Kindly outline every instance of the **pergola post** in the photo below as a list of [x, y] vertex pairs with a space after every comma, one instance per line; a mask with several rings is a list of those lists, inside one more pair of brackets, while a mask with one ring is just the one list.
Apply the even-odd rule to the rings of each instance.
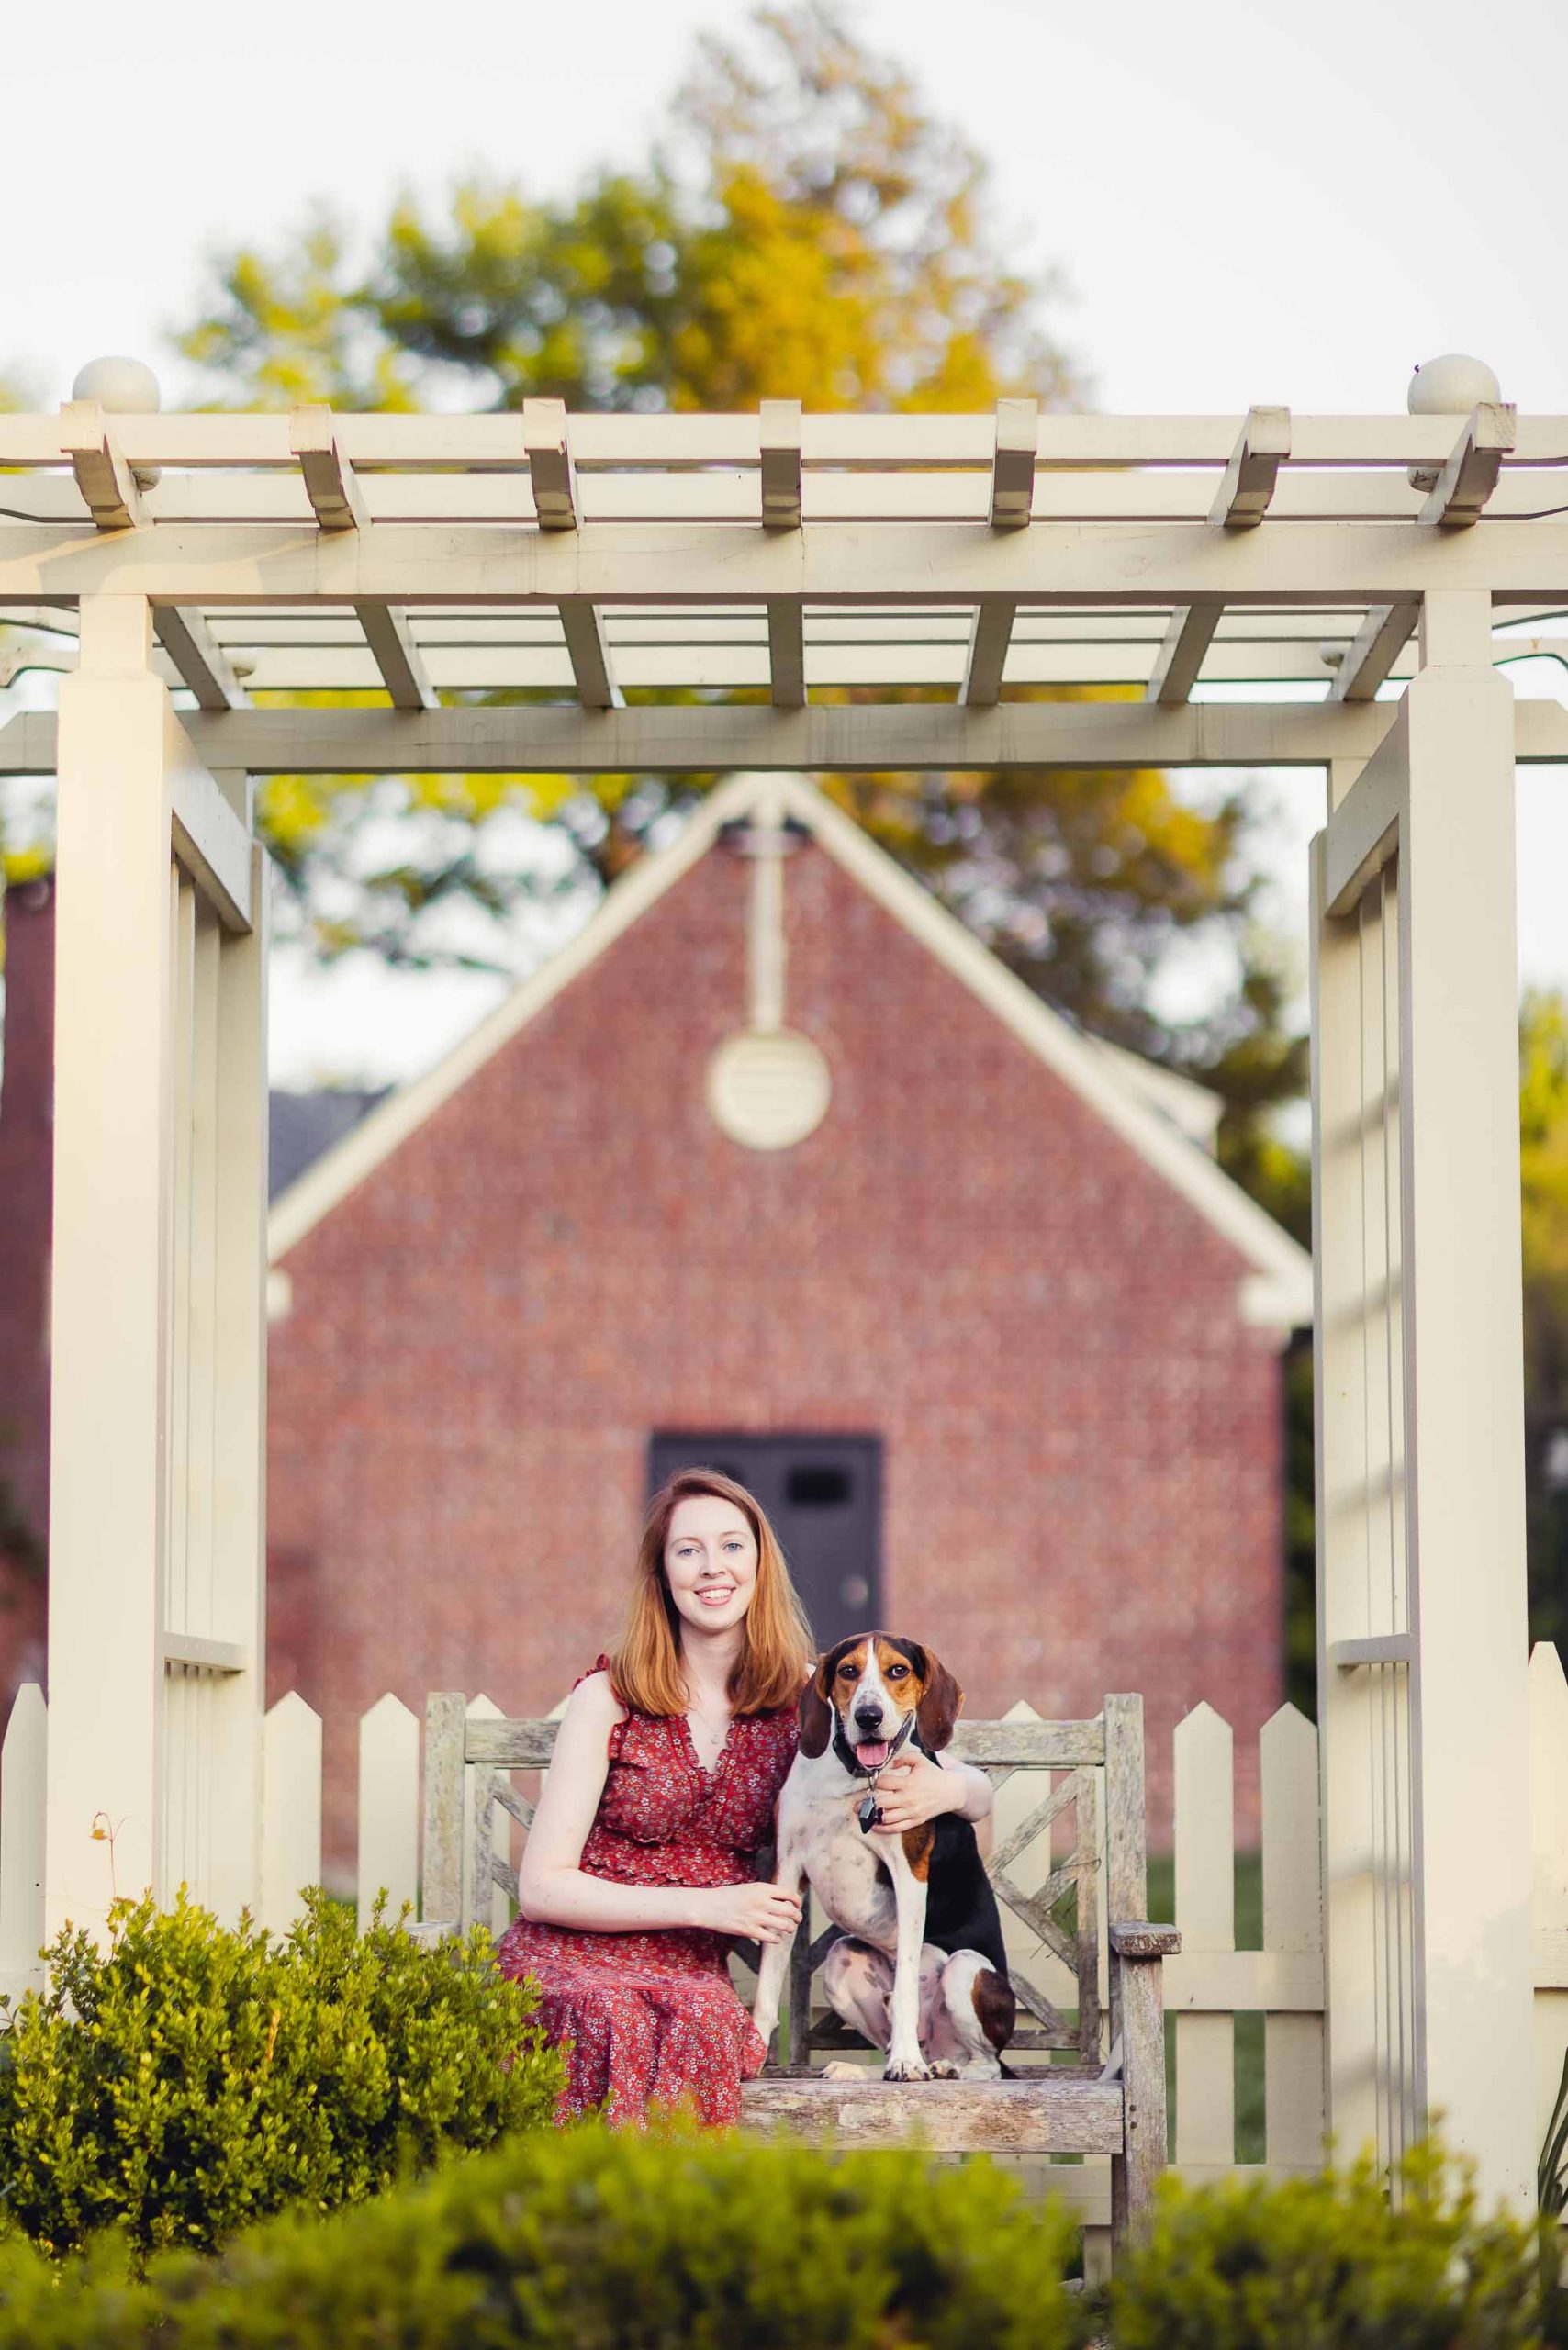
[[1490, 666], [1488, 599], [1465, 593], [1426, 599], [1421, 664], [1386, 742], [1337, 803], [1315, 847], [1315, 995], [1320, 1615], [1331, 2123], [1346, 2153], [1372, 2135], [1387, 2159], [1434, 2121], [1478, 2166], [1484, 2192], [1528, 2205], [1534, 2170], [1518, 1116], [1512, 690]]
[[61, 686], [47, 1896], [48, 1930], [68, 1919], [98, 1931], [114, 1893], [171, 1895], [181, 1881], [230, 1912], [255, 1894], [260, 1708], [260, 1444], [264, 1102], [261, 871], [242, 805], [198, 765], [152, 662], [152, 609], [139, 594], [97, 594], [82, 599], [80, 669]]

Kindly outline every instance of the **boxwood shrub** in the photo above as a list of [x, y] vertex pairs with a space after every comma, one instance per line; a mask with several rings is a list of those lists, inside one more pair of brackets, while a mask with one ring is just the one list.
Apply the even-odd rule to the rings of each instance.
[[708, 2136], [618, 2134], [591, 2126], [525, 2136], [354, 2210], [316, 2221], [297, 2210], [245, 2233], [217, 2256], [155, 2255], [140, 2282], [115, 2274], [106, 2248], [54, 2268], [25, 2245], [0, 2254], [0, 2350], [1069, 2350], [1081, 2332], [1078, 2302], [1060, 2288], [1073, 2227], [1054, 2207], [1042, 2218], [989, 2163], [935, 2169], [915, 2153], [824, 2154]]
[[314, 1892], [293, 1932], [277, 1940], [245, 1919], [232, 1930], [182, 1896], [172, 1910], [122, 1900], [111, 1912], [107, 1948], [67, 1930], [50, 1949], [50, 1990], [26, 1996], [0, 2039], [0, 2209], [45, 2255], [63, 2254], [106, 2226], [118, 2227], [134, 2255], [174, 2244], [207, 2250], [252, 2220], [295, 2203], [318, 2213], [372, 2196], [454, 2150], [477, 2149], [552, 2115], [561, 2059], [538, 2041], [532, 1993], [500, 1979], [482, 1931], [460, 1945], [421, 1946], [378, 1909], [364, 1936], [348, 1910]]
[[1400, 2166], [1399, 2192], [1392, 2200], [1370, 2159], [1346, 2171], [1271, 2183], [1253, 2179], [1196, 2190], [1168, 2176], [1151, 2227], [1120, 2261], [1101, 2312], [1116, 2350], [1524, 2350], [1568, 2341], [1562, 2297], [1555, 2285], [1555, 2232], [1502, 2215], [1484, 2216], [1471, 2185], [1430, 2143], [1416, 2148]]

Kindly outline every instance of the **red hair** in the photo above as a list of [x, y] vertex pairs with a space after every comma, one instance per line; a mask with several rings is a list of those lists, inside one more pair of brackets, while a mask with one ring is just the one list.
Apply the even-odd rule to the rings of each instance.
[[684, 1713], [691, 1701], [680, 1656], [680, 1622], [665, 1573], [664, 1558], [671, 1518], [682, 1499], [709, 1496], [733, 1503], [748, 1521], [756, 1545], [756, 1581], [743, 1624], [743, 1646], [730, 1678], [728, 1693], [735, 1714], [753, 1714], [795, 1705], [814, 1654], [811, 1630], [777, 1538], [761, 1506], [743, 1486], [716, 1470], [688, 1468], [676, 1472], [652, 1499], [639, 1548], [636, 1578], [623, 1638], [610, 1664], [611, 1685], [618, 1699], [633, 1710], [664, 1716]]

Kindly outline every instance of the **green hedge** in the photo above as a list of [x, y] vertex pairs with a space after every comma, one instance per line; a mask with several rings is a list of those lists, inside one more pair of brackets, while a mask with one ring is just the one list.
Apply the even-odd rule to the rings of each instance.
[[1400, 2192], [1393, 2205], [1373, 2165], [1279, 2183], [1233, 2182], [1200, 2191], [1167, 2177], [1152, 2226], [1120, 2263], [1101, 2311], [1116, 2350], [1523, 2350], [1567, 2341], [1562, 2294], [1543, 2283], [1556, 2232], [1501, 2216], [1484, 2217], [1469, 2185], [1454, 2181], [1438, 2149], [1420, 2146], [1401, 2165]]
[[854, 2154], [846, 2157], [714, 2138], [644, 2137], [591, 2128], [534, 2135], [440, 2170], [428, 2181], [322, 2221], [292, 2212], [249, 2233], [215, 2258], [161, 2255], [140, 2284], [119, 2281], [100, 2247], [96, 2266], [53, 2266], [24, 2246], [0, 2256], [0, 2350], [1066, 2350], [1081, 2334], [1081, 2311], [1059, 2283], [1074, 2241], [1070, 2223], [1054, 2210], [1042, 2221], [990, 2164], [934, 2170], [916, 2154]]
[[347, 1910], [315, 1893], [292, 1934], [276, 1941], [246, 1920], [232, 1931], [182, 1896], [174, 1910], [121, 1901], [111, 1914], [108, 1950], [67, 1930], [50, 1949], [50, 1990], [26, 1998], [0, 2041], [0, 2208], [45, 2253], [59, 2255], [114, 2225], [137, 2254], [174, 2244], [207, 2250], [258, 2218], [297, 2202], [316, 2212], [359, 2201], [427, 2168], [447, 2151], [480, 2148], [552, 2116], [562, 2065], [532, 2028], [533, 1996], [497, 1975], [487, 1936], [477, 1932], [463, 1945], [422, 1946], [378, 1912], [363, 1936]]

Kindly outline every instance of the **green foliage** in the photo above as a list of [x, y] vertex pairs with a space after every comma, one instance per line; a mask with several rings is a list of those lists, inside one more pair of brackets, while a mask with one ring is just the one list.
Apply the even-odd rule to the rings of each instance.
[[315, 1891], [301, 1921], [280, 1942], [245, 1919], [231, 1930], [182, 1896], [172, 1911], [122, 1900], [111, 1911], [108, 1950], [67, 1929], [50, 1948], [50, 1990], [25, 1998], [0, 2045], [0, 2185], [7, 2218], [47, 2254], [59, 2255], [113, 2224], [138, 2252], [175, 2244], [207, 2249], [255, 2218], [297, 2202], [318, 2212], [375, 2195], [454, 2150], [478, 2148], [551, 2116], [561, 2072], [558, 2054], [542, 2046], [532, 2022], [533, 1995], [497, 1975], [487, 1937], [476, 1931], [462, 1947], [424, 1948], [381, 1912], [361, 1937], [351, 1914]]
[[904, 72], [859, 47], [835, 8], [807, 5], [758, 10], [743, 41], [704, 40], [694, 72], [671, 103], [664, 148], [638, 168], [602, 172], [575, 198], [536, 199], [508, 179], [472, 179], [431, 215], [404, 196], [358, 266], [347, 230], [319, 212], [275, 255], [245, 249], [221, 262], [203, 315], [179, 339], [223, 405], [278, 407], [321, 397], [346, 408], [518, 407], [527, 397], [559, 397], [577, 408], [735, 409], [769, 396], [801, 397], [810, 408], [972, 408], [1025, 387], [1058, 402], [1075, 388], [1071, 368], [1036, 325], [1043, 287], [1011, 272], [987, 200], [985, 166], [976, 149], [926, 111]]
[[[318, 216], [277, 252], [230, 253], [181, 342], [222, 405], [330, 398], [342, 407], [516, 407], [530, 395], [559, 396], [575, 408], [748, 410], [766, 396], [799, 396], [809, 408], [964, 409], [1019, 388], [1059, 407], [1078, 395], [1075, 372], [1039, 325], [1054, 287], [1011, 267], [976, 149], [930, 108], [902, 67], [862, 48], [833, 6], [762, 7], [739, 39], [706, 39], [648, 162], [602, 173], [574, 197], [541, 199], [503, 176], [468, 182], [435, 206], [402, 199], [360, 252], [344, 229]], [[1202, 1072], [1228, 1103], [1223, 1147], [1258, 1181], [1291, 1179], [1266, 1144], [1267, 1109], [1301, 1088], [1303, 1048], [1282, 1030], [1280, 990], [1250, 934], [1243, 798], [1204, 813], [1180, 802], [1158, 774], [1020, 772], [837, 779], [839, 800], [1055, 1006], [1112, 1040]], [[542, 891], [609, 880], [704, 778], [421, 778], [373, 788], [384, 810], [400, 791], [409, 851], [366, 869], [366, 786], [340, 779], [270, 778], [259, 811], [314, 950], [327, 957], [363, 943], [405, 963], [453, 957], [514, 959], [510, 925]], [[1178, 938], [1229, 938], [1243, 981], [1219, 1019], [1174, 1037], [1146, 1010], [1149, 980]], [[567, 835], [577, 860], [541, 875], [486, 848], [491, 819], [521, 811]], [[454, 900], [488, 920], [453, 923]]]
[[171, 2255], [152, 2262], [143, 2286], [118, 2282], [106, 2262], [54, 2279], [25, 2247], [0, 2259], [0, 2350], [53, 2350], [68, 2343], [120, 2350], [156, 2342], [161, 2350], [1069, 2350], [1081, 2332], [1075, 2299], [1060, 2290], [1074, 2230], [1056, 2206], [1040, 2214], [988, 2163], [935, 2168], [915, 2153], [857, 2153], [847, 2157], [710, 2136], [615, 2134], [598, 2128], [533, 2136], [443, 2169], [434, 2179], [325, 2221], [295, 2212], [251, 2232], [214, 2261]]
[[1503, 2216], [1485, 2218], [1466, 2181], [1455, 2182], [1439, 2152], [1429, 2145], [1413, 2151], [1401, 2166], [1398, 2199], [1392, 2209], [1381, 2176], [1368, 2161], [1345, 2173], [1271, 2184], [1251, 2180], [1200, 2190], [1166, 2179], [1152, 2227], [1121, 2261], [1106, 2300], [1114, 2350], [1517, 2350], [1554, 2339], [1552, 2309], [1542, 2311], [1540, 2239], [1536, 2229]]

